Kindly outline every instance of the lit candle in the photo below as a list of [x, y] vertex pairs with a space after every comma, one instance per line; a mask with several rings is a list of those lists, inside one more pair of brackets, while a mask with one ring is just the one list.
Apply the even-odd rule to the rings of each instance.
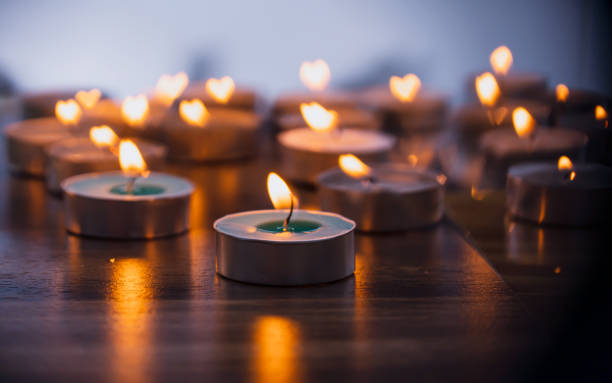
[[323, 210], [335, 212], [354, 220], [357, 224], [357, 229], [370, 232], [381, 232], [398, 231], [427, 226], [437, 223], [444, 214], [444, 185], [446, 178], [442, 175], [420, 168], [406, 164], [395, 164], [389, 163], [372, 166], [368, 166], [355, 156], [350, 154], [340, 155], [338, 160], [340, 168], [328, 170], [318, 177], [319, 199]]
[[573, 164], [568, 156], [561, 156], [556, 164], [548, 162], [522, 164], [511, 167], [508, 173], [506, 195], [506, 204], [511, 215], [541, 224], [549, 224], [575, 226], [589, 226], [603, 224], [607, 224], [612, 213], [612, 169], [596, 164], [589, 163], [583, 164]]
[[167, 115], [160, 127], [160, 138], [167, 144], [169, 157], [176, 160], [207, 161], [237, 159], [252, 156], [256, 151], [257, 132], [259, 124], [259, 118], [255, 113], [244, 110], [215, 108], [210, 110], [198, 99], [180, 101], [178, 114], [173, 112]]
[[[61, 90], [57, 91], [49, 91], [32, 93], [26, 94], [21, 97], [21, 101], [23, 112], [23, 119], [30, 119], [48, 117], [55, 117], [55, 110], [57, 102], [61, 100], [66, 100], [76, 96], [79, 91], [75, 90]], [[100, 98], [104, 96], [101, 93]], [[81, 101], [77, 98], [79, 102]]]
[[193, 184], [182, 178], [162, 173], [148, 171], [146, 163], [136, 145], [130, 140], [121, 140], [118, 148], [121, 171], [87, 173], [67, 178], [61, 184], [65, 199], [66, 227], [71, 233], [97, 237], [130, 239], [163, 237], [184, 232], [189, 229], [189, 210], [190, 198], [194, 191]]
[[586, 142], [586, 137], [581, 133], [574, 130], [555, 127], [538, 127], [537, 122], [526, 108], [518, 107], [513, 110], [511, 114], [515, 131], [501, 128], [484, 133], [480, 142], [480, 147], [486, 156], [485, 167], [485, 177], [495, 184], [504, 184], [507, 170], [511, 165], [532, 160], [557, 158], [563, 154], [578, 156], [584, 149]]
[[217, 108], [239, 109], [247, 111], [254, 111], [257, 105], [257, 96], [254, 90], [243, 86], [237, 86], [231, 76], [224, 76], [220, 78], [210, 78], [205, 81], [195, 83], [189, 86], [180, 98], [180, 100], [186, 100], [199, 99], [208, 107], [212, 109]]
[[216, 255], [217, 259], [217, 273], [230, 279], [244, 282], [269, 285], [303, 285], [329, 282], [341, 279], [353, 274], [354, 270], [354, 222], [337, 214], [298, 209], [298, 201], [284, 181], [274, 173], [268, 175], [268, 192], [276, 210], [256, 210], [227, 215], [215, 221], [213, 226], [217, 233]]
[[[74, 137], [57, 142], [47, 147], [46, 152], [47, 158], [45, 174], [45, 182], [49, 191], [56, 194], [61, 192], [60, 184], [64, 179], [78, 174], [116, 170], [120, 169], [116, 154], [119, 138], [109, 126], [98, 126], [90, 128], [90, 137]], [[137, 145], [149, 167], [153, 169], [159, 169], [165, 161], [166, 151], [165, 146], [140, 140], [135, 140]]]
[[288, 178], [302, 182], [315, 183], [319, 173], [328, 169], [335, 167], [338, 155], [349, 152], [358, 155], [365, 160], [375, 162], [386, 160], [395, 143], [395, 139], [388, 135], [375, 131], [359, 130], [351, 128], [337, 129], [337, 113], [316, 103], [302, 104], [302, 114], [309, 127], [298, 128], [280, 133], [277, 138], [282, 150], [283, 158], [282, 169]]

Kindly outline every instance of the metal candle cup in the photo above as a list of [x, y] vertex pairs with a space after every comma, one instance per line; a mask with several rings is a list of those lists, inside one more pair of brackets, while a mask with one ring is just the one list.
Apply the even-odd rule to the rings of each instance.
[[96, 237], [124, 239], [148, 239], [182, 233], [189, 229], [189, 214], [190, 198], [194, 190], [193, 185], [185, 179], [167, 174], [153, 172], [145, 179], [139, 179], [136, 183], [138, 190], [144, 191], [133, 195], [116, 192], [129, 181], [121, 172], [105, 172], [103, 173], [89, 173], [70, 177], [62, 182], [61, 186], [65, 196], [64, 200], [66, 227], [68, 231], [77, 234]]
[[288, 178], [300, 182], [315, 184], [318, 176], [323, 171], [336, 167], [339, 154], [352, 153], [359, 156], [363, 161], [375, 163], [387, 160], [392, 149], [395, 144], [395, 139], [388, 135], [373, 131], [358, 130], [349, 128], [335, 131], [320, 133], [308, 128], [301, 128], [279, 133], [278, 138], [283, 158], [281, 166], [282, 172]]
[[[89, 138], [81, 137], [83, 138], [72, 138], [55, 143], [49, 146], [46, 150], [47, 161], [45, 171], [45, 180], [48, 190], [54, 193], [61, 193], [60, 183], [64, 180], [68, 178], [79, 174], [119, 170], [119, 164], [117, 156], [111, 152], [108, 148], [100, 148], [94, 145]], [[166, 156], [166, 150], [164, 146], [157, 144], [136, 139], [134, 140], [137, 145], [150, 169], [157, 170], [164, 164]]]
[[543, 163], [529, 163], [514, 166], [510, 168], [507, 179], [506, 198], [507, 210], [514, 216], [541, 224], [550, 224], [574, 226], [588, 226], [608, 223], [612, 213], [612, 169], [596, 164], [577, 164], [571, 170], [576, 173], [573, 181], [568, 177], [570, 170], [559, 170], [555, 164]]
[[357, 106], [357, 101], [353, 95], [347, 92], [331, 91], [322, 91], [320, 92], [299, 92], [282, 94], [275, 102], [272, 108], [272, 114], [277, 117], [285, 114], [296, 115], [300, 115], [300, 105], [303, 103], [316, 102], [322, 105], [326, 108], [335, 110], [350, 109], [355, 109]]
[[302, 232], [279, 231], [273, 233], [265, 229], [264, 224], [272, 222], [282, 222], [288, 214], [288, 210], [259, 210], [228, 215], [215, 221], [214, 228], [217, 233], [216, 255], [217, 259], [217, 273], [228, 278], [243, 282], [268, 285], [291, 286], [314, 284], [334, 281], [352, 275], [355, 267], [354, 234], [355, 222], [336, 214], [316, 211], [294, 210], [292, 220], [298, 222], [314, 223], [320, 227]]
[[441, 219], [444, 213], [444, 187], [439, 181], [439, 174], [427, 170], [406, 165], [394, 164], [385, 164], [373, 167], [368, 178], [356, 179], [347, 175], [340, 169], [332, 169], [320, 175], [318, 179], [319, 191], [319, 198], [322, 210], [335, 212], [354, 220], [357, 224], [357, 230], [372, 232], [385, 232], [406, 230], [433, 225]]

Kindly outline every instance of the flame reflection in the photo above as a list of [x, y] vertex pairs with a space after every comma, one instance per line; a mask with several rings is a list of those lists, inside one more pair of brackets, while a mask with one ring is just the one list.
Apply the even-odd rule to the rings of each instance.
[[299, 362], [300, 351], [299, 348], [301, 335], [299, 325], [294, 321], [288, 318], [279, 316], [265, 316], [257, 318], [255, 324], [254, 333], [255, 361], [254, 369], [256, 374], [255, 379], [256, 382], [275, 383], [294, 382], [298, 381], [300, 367]]

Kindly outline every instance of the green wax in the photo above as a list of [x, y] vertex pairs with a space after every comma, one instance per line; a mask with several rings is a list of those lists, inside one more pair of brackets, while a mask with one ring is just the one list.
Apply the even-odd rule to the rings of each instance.
[[321, 224], [314, 222], [310, 221], [298, 220], [291, 220], [286, 228], [283, 227], [283, 221], [273, 221], [264, 223], [257, 225], [257, 229], [263, 231], [275, 233], [287, 232], [300, 233], [310, 232], [315, 230], [322, 226]]
[[[133, 192], [129, 195], [141, 196], [150, 195], [155, 195], [164, 192], [164, 188], [159, 186], [154, 185], [140, 184], [135, 184], [133, 188]], [[110, 190], [111, 193], [121, 195], [128, 195], [126, 188], [126, 184], [114, 185]]]

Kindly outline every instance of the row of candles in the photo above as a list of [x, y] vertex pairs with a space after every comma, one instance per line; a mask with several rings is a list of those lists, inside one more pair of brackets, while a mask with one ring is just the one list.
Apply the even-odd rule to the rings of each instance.
[[[150, 170], [159, 168], [165, 159], [199, 161], [243, 158], [253, 156], [260, 120], [255, 111], [255, 91], [236, 87], [230, 76], [190, 85], [186, 74], [162, 75], [150, 98], [142, 94], [126, 98], [120, 105], [108, 99], [97, 89], [76, 92], [73, 99], [55, 101], [55, 117], [27, 119], [5, 127], [10, 165], [15, 172], [44, 176], [50, 191], [63, 194], [68, 232], [108, 238], [152, 238], [185, 232], [189, 227], [188, 213], [193, 184], [182, 178]], [[281, 131], [276, 137], [283, 159], [279, 172], [290, 180], [318, 185], [322, 209], [327, 212], [301, 210], [296, 196], [277, 173], [268, 175], [268, 192], [276, 210], [246, 211], [221, 218], [213, 224], [217, 234], [217, 272], [229, 278], [248, 282], [279, 285], [296, 285], [331, 281], [351, 275], [354, 269], [353, 229], [365, 231], [399, 231], [436, 224], [443, 215], [445, 174], [408, 164], [388, 162], [397, 138], [379, 130], [376, 121], [356, 108], [355, 96], [326, 90], [331, 71], [323, 59], [301, 65], [299, 77], [311, 92], [283, 95], [273, 106], [271, 116]], [[556, 167], [545, 164], [516, 165], [508, 171], [508, 208], [512, 214], [541, 223], [588, 225], [600, 222], [600, 208], [610, 209], [608, 193], [612, 186], [610, 169], [592, 164], [574, 164], [564, 155]], [[526, 107], [518, 105], [510, 112], [513, 129], [489, 129], [481, 138], [482, 150], [513, 165], [528, 159], [578, 153], [585, 144], [584, 134], [565, 129], [536, 128], [538, 122]], [[385, 119], [405, 129], [433, 129], [445, 123], [446, 100], [443, 95], [421, 90], [421, 80], [414, 74], [390, 77], [388, 88], [371, 89], [360, 95]], [[522, 94], [538, 89], [539, 77], [510, 77], [512, 54], [505, 46], [494, 50], [490, 59], [496, 74], [487, 72], [474, 78], [474, 86], [489, 128], [503, 127], [509, 108], [500, 101], [504, 92]], [[556, 87], [558, 103], [567, 102], [569, 89], [562, 84]], [[607, 113], [601, 104], [594, 108], [595, 119], [607, 122]], [[580, 213], [566, 213], [568, 204], [581, 207]], [[84, 136], [83, 127], [88, 128], [89, 137]]]

